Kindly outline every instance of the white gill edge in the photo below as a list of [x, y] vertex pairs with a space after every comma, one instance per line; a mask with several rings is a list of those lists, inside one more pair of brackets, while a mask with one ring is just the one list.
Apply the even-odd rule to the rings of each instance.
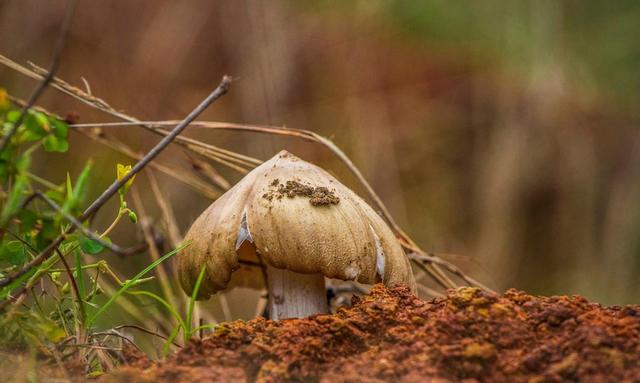
[[384, 281], [385, 263], [385, 256], [380, 239], [371, 225], [369, 225], [370, 230], [372, 235], [374, 239], [376, 254], [376, 272], [382, 281]]
[[254, 243], [254, 241], [248, 227], [247, 216], [246, 208], [243, 212], [241, 219], [238, 235], [235, 246], [235, 249], [237, 252], [245, 241], [249, 241], [250, 243]]

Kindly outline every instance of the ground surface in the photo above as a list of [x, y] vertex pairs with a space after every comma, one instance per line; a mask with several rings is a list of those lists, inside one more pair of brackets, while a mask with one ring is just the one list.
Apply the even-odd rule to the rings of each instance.
[[267, 382], [290, 381], [349, 382], [390, 381], [422, 382], [426, 381], [545, 382], [568, 381], [603, 382], [640, 381], [640, 305], [605, 308], [579, 297], [535, 297], [512, 289], [499, 297], [470, 287], [452, 291], [446, 297], [423, 302], [403, 287], [387, 289], [377, 284], [369, 295], [355, 300], [352, 308], [342, 309], [336, 314], [275, 322], [262, 319], [227, 324], [212, 336], [191, 344], [165, 362], [153, 364], [142, 358], [105, 380], [143, 382], [262, 381]]

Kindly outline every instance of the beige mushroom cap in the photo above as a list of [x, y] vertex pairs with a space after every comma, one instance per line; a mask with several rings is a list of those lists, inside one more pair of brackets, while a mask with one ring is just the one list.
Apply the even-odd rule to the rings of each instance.
[[256, 168], [218, 199], [194, 222], [185, 239], [192, 242], [177, 257], [178, 271], [182, 288], [190, 295], [202, 266], [206, 264], [207, 270], [198, 295], [201, 299], [227, 287], [234, 272], [234, 284], [255, 287], [262, 286], [262, 278], [258, 268], [251, 272], [242, 264], [242, 274], [240, 261], [263, 262], [274, 267], [307, 274], [320, 273], [326, 277], [369, 284], [383, 282], [387, 285], [403, 282], [415, 290], [415, 283], [409, 261], [391, 230], [383, 220], [367, 203], [321, 168], [304, 161], [284, 150]]

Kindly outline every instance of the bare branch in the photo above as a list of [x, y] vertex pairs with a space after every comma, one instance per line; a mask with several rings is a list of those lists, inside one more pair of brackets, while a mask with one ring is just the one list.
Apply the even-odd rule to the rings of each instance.
[[206, 98], [166, 136], [154, 147], [138, 162], [134, 165], [130, 172], [120, 179], [116, 181], [101, 194], [85, 211], [81, 217], [84, 220], [90, 217], [136, 174], [140, 171], [159, 154], [198, 116], [212, 103], [227, 92], [232, 81], [230, 76], [224, 76], [221, 82], [211, 94]]

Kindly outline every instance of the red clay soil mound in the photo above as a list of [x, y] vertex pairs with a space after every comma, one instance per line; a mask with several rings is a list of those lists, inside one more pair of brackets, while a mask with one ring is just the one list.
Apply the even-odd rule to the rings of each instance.
[[137, 367], [126, 367], [107, 380], [146, 382], [225, 382], [250, 381], [273, 382], [287, 381], [354, 382], [398, 381], [415, 382], [433, 381], [534, 382], [640, 382], [640, 305], [604, 308], [581, 297], [535, 297], [511, 289], [502, 296], [486, 293], [474, 288], [464, 288], [452, 291], [444, 298], [422, 301], [400, 286], [389, 289], [377, 284], [368, 296], [354, 299], [353, 308], [344, 308], [334, 315], [319, 315], [304, 319], [273, 321], [258, 318], [248, 322], [238, 321], [225, 324], [210, 337], [190, 344], [165, 362], [154, 364], [138, 361]]

